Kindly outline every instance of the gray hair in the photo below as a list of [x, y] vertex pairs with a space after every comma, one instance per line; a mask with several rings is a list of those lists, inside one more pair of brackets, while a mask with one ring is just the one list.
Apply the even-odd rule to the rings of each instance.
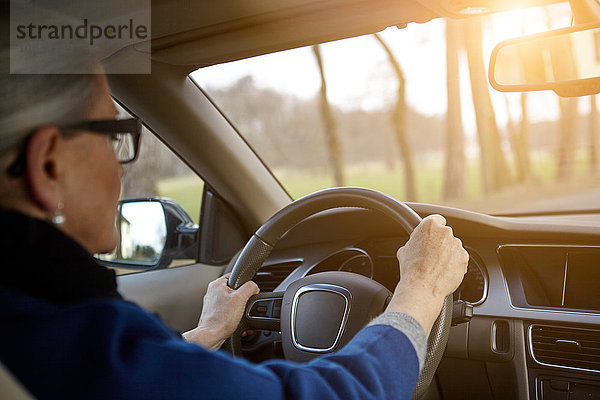
[[38, 127], [49, 124], [65, 126], [85, 120], [96, 96], [98, 84], [97, 77], [90, 75], [12, 75], [4, 74], [0, 79], [0, 153], [19, 144], [34, 130]]
[[0, 75], [0, 153], [4, 152], [21, 143], [32, 131], [41, 126], [49, 124], [64, 126], [80, 122], [86, 119], [98, 93], [98, 77], [91, 74], [72, 75], [68, 74], [11, 74], [3, 71]]
[[[7, 40], [0, 45], [0, 65], [7, 69], [10, 64], [10, 73], [8, 69], [0, 71], [0, 155], [5, 152], [21, 144], [30, 133], [40, 126], [51, 124], [65, 126], [86, 120], [99, 92], [99, 80], [95, 74], [64, 74], [73, 69], [74, 64], [86, 66], [85, 70], [101, 72], [100, 63], [94, 54], [84, 46], [75, 46], [69, 49], [68, 54], [63, 51], [56, 51], [50, 43], [41, 43], [33, 60], [30, 55], [22, 56], [18, 49], [11, 48]], [[31, 71], [40, 70], [35, 66], [43, 66], [47, 74], [32, 74]]]

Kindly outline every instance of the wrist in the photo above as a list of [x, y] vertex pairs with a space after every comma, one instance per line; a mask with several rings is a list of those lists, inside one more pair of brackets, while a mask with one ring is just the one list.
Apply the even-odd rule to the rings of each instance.
[[426, 333], [428, 335], [441, 310], [444, 300], [443, 296], [433, 294], [431, 291], [417, 285], [409, 285], [400, 283], [395, 291], [393, 297], [385, 311], [397, 312], [401, 312], [411, 316], [418, 321]]
[[221, 346], [224, 341], [223, 336], [220, 330], [216, 328], [198, 326], [198, 327], [190, 331], [184, 333], [183, 336], [188, 342], [197, 344], [206, 348], [210, 350], [217, 350]]

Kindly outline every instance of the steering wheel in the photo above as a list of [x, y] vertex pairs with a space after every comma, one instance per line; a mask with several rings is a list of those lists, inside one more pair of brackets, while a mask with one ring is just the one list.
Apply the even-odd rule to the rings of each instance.
[[[358, 274], [337, 271], [316, 273], [300, 279], [290, 284], [284, 292], [264, 292], [250, 298], [240, 325], [224, 346], [234, 355], [241, 356], [241, 335], [244, 330], [255, 329], [281, 331], [284, 358], [295, 361], [307, 361], [317, 356], [337, 350], [350, 340], [366, 323], [383, 311], [393, 294], [381, 284]], [[293, 202], [278, 212], [256, 231], [244, 247], [234, 265], [228, 283], [231, 288], [236, 289], [253, 278], [281, 237], [301, 221], [313, 215], [326, 210], [343, 207], [363, 208], [380, 213], [397, 223], [409, 235], [422, 219], [408, 206], [382, 193], [364, 188], [339, 187], [324, 190], [308, 195]], [[433, 378], [446, 346], [452, 317], [452, 294], [445, 298], [442, 310], [431, 330], [428, 341], [427, 355], [413, 397], [422, 398]]]

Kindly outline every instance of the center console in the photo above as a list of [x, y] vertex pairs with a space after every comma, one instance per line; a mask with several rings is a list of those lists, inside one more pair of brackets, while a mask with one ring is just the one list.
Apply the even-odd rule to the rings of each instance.
[[[600, 314], [600, 247], [588, 246], [509, 245], [498, 248], [512, 306], [519, 309], [545, 310], [550, 312]], [[535, 321], [525, 321], [526, 346], [530, 393], [531, 399], [558, 400], [600, 399], [600, 326], [596, 325], [542, 323]]]

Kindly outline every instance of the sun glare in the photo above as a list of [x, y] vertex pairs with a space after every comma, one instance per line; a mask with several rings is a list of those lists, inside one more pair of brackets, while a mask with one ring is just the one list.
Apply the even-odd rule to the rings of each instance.
[[552, 29], [556, 29], [569, 26], [571, 17], [570, 9], [567, 3], [561, 3], [554, 6], [520, 9], [500, 13], [492, 16], [492, 23], [491, 30], [495, 40], [500, 41], [527, 35], [543, 32]]

